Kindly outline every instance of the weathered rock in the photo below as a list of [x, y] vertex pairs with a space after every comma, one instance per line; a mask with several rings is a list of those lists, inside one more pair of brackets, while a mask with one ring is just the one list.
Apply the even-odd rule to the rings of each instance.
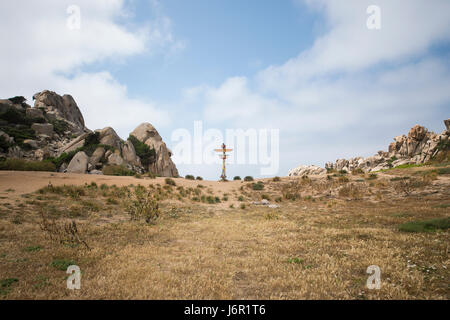
[[110, 127], [107, 127], [103, 129], [96, 130], [99, 134], [100, 143], [102, 144], [111, 146], [119, 150], [121, 149], [122, 140], [121, 139], [117, 134], [114, 129]]
[[45, 90], [34, 95], [32, 99], [35, 99], [35, 108], [43, 107], [47, 112], [51, 111], [55, 112], [62, 118], [76, 125], [80, 129], [84, 129], [85, 127], [84, 119], [77, 105], [72, 96], [68, 95], [61, 96], [51, 91]]
[[83, 134], [72, 140], [68, 143], [63, 146], [63, 147], [59, 149], [59, 154], [61, 154], [64, 152], [69, 152], [75, 150], [79, 147], [83, 146], [85, 139], [89, 134], [90, 133], [83, 133]]
[[103, 172], [99, 170], [92, 170], [88, 173], [90, 174], [97, 175], [103, 175]]
[[13, 146], [8, 149], [8, 158], [14, 158], [18, 159], [23, 157], [24, 153], [22, 149], [18, 146]]
[[125, 163], [124, 159], [119, 155], [121, 154], [116, 153], [112, 153], [107, 159], [108, 164], [111, 165], [124, 165]]
[[0, 114], [2, 114], [8, 111], [9, 109], [13, 107], [13, 103], [10, 100], [6, 99], [0, 99]]
[[37, 135], [44, 134], [42, 135], [52, 136], [54, 132], [53, 129], [53, 125], [48, 123], [33, 123], [31, 127], [35, 132]]
[[148, 170], [153, 173], [161, 176], [170, 177], [179, 176], [178, 171], [175, 165], [171, 159], [172, 154], [163, 141], [161, 137], [155, 128], [151, 124], [147, 123], [143, 123], [137, 127], [131, 134], [136, 137], [139, 141], [143, 142], [151, 148], [155, 150], [156, 154], [156, 161], [150, 164]]
[[439, 142], [449, 139], [450, 132], [448, 130], [450, 124], [450, 120], [443, 120], [447, 130], [440, 135], [430, 132], [422, 126], [417, 125], [410, 129], [408, 136], [403, 135], [395, 137], [393, 142], [388, 146], [388, 152], [379, 151], [377, 155], [363, 159], [361, 158], [356, 162], [352, 160], [339, 159], [334, 163], [326, 162], [325, 168], [340, 170], [347, 166], [351, 171], [353, 167], [370, 172], [389, 168], [404, 164], [408, 164], [412, 163], [419, 164], [428, 162], [441, 152], [438, 148]]
[[91, 157], [90, 158], [90, 165], [91, 163], [94, 167], [97, 163], [99, 163], [105, 153], [105, 149], [102, 147], [98, 147], [93, 153]]
[[450, 133], [450, 119], [446, 119], [448, 120], [444, 120], [444, 125], [445, 123], [447, 133]]
[[326, 173], [327, 171], [326, 169], [313, 165], [308, 166], [306, 165], [301, 165], [289, 171], [288, 176], [297, 176], [314, 175], [318, 175]]
[[40, 119], [44, 119], [44, 115], [42, 111], [42, 110], [35, 108], [30, 108], [26, 109], [26, 116], [31, 118]]
[[39, 148], [38, 144], [36, 140], [27, 139], [23, 141], [24, 144], [28, 144], [30, 146], [34, 149], [38, 149]]
[[79, 173], [83, 174], [86, 173], [89, 160], [89, 157], [82, 151], [80, 151], [73, 157], [69, 164], [67, 168], [67, 172], [70, 173]]
[[125, 161], [130, 164], [134, 166], [141, 166], [141, 164], [139, 158], [136, 154], [135, 149], [131, 141], [128, 140], [123, 144], [122, 149], [122, 156]]

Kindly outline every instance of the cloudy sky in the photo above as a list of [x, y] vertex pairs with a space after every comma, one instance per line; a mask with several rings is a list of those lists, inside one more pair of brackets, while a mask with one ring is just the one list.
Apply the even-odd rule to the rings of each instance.
[[[169, 147], [175, 147], [171, 139], [173, 131], [182, 127], [193, 132], [194, 121], [202, 119], [204, 129], [215, 128], [224, 132], [228, 128], [280, 129], [280, 167], [278, 175], [286, 175], [288, 170], [300, 164], [323, 165], [338, 158], [371, 155], [387, 147], [393, 137], [405, 133], [415, 124], [421, 124], [436, 132], [441, 132], [444, 128], [442, 120], [450, 117], [450, 0], [244, 0], [43, 0], [37, 1], [17, 0], [0, 2], [0, 98], [23, 95], [30, 100], [33, 94], [45, 89], [73, 95], [83, 113], [87, 126], [92, 129], [113, 126], [123, 139], [141, 122], [150, 122], [157, 128]], [[180, 173], [201, 175], [207, 178], [218, 177], [220, 169], [215, 165], [195, 165], [179, 164]], [[381, 30], [367, 29], [367, 7], [377, 5], [381, 10]], [[260, 165], [232, 165], [229, 175], [260, 175]], [[66, 9], [75, 4], [81, 12], [80, 28], [67, 28], [68, 19], [74, 15]]]

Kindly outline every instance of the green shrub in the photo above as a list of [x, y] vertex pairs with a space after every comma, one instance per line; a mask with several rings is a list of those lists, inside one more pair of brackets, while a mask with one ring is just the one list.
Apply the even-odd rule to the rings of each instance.
[[171, 178], [166, 178], [165, 181], [166, 184], [172, 186], [176, 186], [176, 185], [175, 181]]
[[201, 181], [204, 179], [200, 176], [198, 176], [197, 175], [196, 180]]
[[346, 173], [347, 175], [347, 171], [345, 170], [339, 170], [339, 174], [345, 175]]
[[62, 271], [66, 271], [68, 267], [72, 265], [76, 265], [76, 263], [74, 261], [66, 259], [54, 259], [51, 264], [51, 266], [57, 269]]
[[69, 129], [69, 125], [65, 120], [55, 119], [57, 120], [53, 120], [49, 121], [53, 126], [54, 131], [58, 134], [61, 135], [63, 135], [65, 131], [66, 131]]
[[11, 159], [13, 158], [0, 161], [0, 170], [23, 171], [44, 171], [55, 172], [56, 168], [54, 164], [50, 162], [42, 161], [31, 161], [20, 159]]
[[274, 177], [272, 181], [275, 182], [280, 182], [281, 180], [281, 178], [277, 176], [275, 177]]
[[156, 153], [154, 149], [152, 149], [144, 143], [138, 140], [135, 136], [131, 135], [130, 135], [128, 139], [133, 145], [135, 149], [136, 153], [136, 154], [141, 160], [141, 162], [144, 167], [148, 167], [150, 164], [155, 162], [156, 158]]
[[195, 180], [195, 177], [192, 175], [187, 175], [186, 174], [185, 179], [190, 180]]
[[364, 174], [364, 172], [361, 168], [357, 168], [353, 170], [352, 171], [352, 175]]
[[244, 181], [254, 181], [254, 178], [251, 176], [246, 176], [244, 179]]
[[12, 284], [19, 281], [17, 278], [6, 278], [8, 279], [4, 279], [0, 280], [0, 295], [6, 295], [10, 292]]
[[103, 166], [103, 173], [104, 175], [119, 176], [133, 176], [135, 173], [132, 171], [123, 166], [113, 165]]
[[448, 168], [441, 168], [437, 169], [437, 174], [442, 175], [446, 174], [450, 174], [450, 167], [446, 167]]
[[260, 182], [254, 183], [252, 185], [252, 189], [256, 191], [259, 191], [264, 189], [264, 185], [263, 182], [259, 181]]
[[414, 221], [402, 224], [399, 226], [399, 230], [405, 232], [414, 232], [412, 233], [421, 232], [433, 232], [439, 229], [444, 230], [448, 229], [450, 226], [450, 218], [443, 218], [441, 219], [435, 219], [423, 221]]
[[241, 180], [241, 177], [240, 176], [236, 176], [232, 179], [236, 181], [238, 180]]
[[1, 130], [3, 131], [11, 137], [13, 137], [15, 142], [20, 145], [22, 145], [24, 140], [31, 139], [31, 140], [36, 139], [36, 135], [34, 130], [28, 127], [24, 126], [22, 127], [2, 127]]

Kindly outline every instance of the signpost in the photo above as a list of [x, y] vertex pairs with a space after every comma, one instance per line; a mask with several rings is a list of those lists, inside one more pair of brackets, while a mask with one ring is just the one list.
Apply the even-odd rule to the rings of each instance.
[[226, 181], [226, 161], [228, 154], [227, 156], [226, 152], [230, 152], [234, 149], [226, 149], [226, 146], [223, 142], [222, 147], [222, 149], [215, 149], [216, 152], [220, 152], [222, 153], [218, 156], [222, 159], [223, 159], [222, 172], [221, 177], [220, 177], [222, 181]]

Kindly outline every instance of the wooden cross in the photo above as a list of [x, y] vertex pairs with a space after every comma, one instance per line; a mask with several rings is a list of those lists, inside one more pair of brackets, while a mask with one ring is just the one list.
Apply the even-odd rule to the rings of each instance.
[[220, 177], [222, 181], [226, 181], [226, 161], [228, 154], [227, 156], [226, 152], [230, 152], [234, 149], [227, 149], [225, 144], [223, 143], [222, 145], [222, 149], [215, 149], [214, 151], [223, 153], [219, 155], [223, 160], [222, 169], [222, 173]]

